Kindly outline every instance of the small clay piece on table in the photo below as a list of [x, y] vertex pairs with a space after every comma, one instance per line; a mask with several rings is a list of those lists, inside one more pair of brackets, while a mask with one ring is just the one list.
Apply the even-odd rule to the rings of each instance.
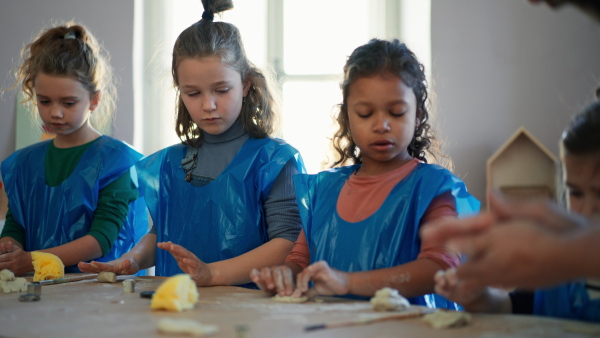
[[306, 297], [299, 297], [285, 296], [281, 296], [277, 294], [273, 297], [272, 298], [274, 301], [286, 303], [303, 303], [307, 301], [309, 299]]
[[131, 279], [127, 279], [122, 282], [123, 286], [123, 293], [133, 293], [135, 289], [135, 280]]
[[97, 280], [99, 282], [103, 282], [114, 283], [117, 281], [117, 277], [115, 273], [103, 271], [103, 272], [98, 273]]

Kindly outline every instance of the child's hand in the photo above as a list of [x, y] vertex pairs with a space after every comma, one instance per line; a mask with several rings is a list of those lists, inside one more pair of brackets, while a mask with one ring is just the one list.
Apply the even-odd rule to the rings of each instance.
[[179, 245], [171, 243], [173, 242], [165, 242], [157, 243], [158, 248], [168, 251], [171, 253], [184, 273], [188, 273], [195, 282], [196, 282], [197, 286], [207, 286], [211, 285], [213, 274], [210, 266], [202, 261], [193, 253]]
[[270, 294], [278, 294], [281, 296], [290, 296], [294, 290], [295, 284], [292, 271], [287, 265], [280, 265], [282, 266], [266, 267], [260, 270], [254, 269], [250, 272], [250, 277], [255, 284], [262, 290]]
[[32, 259], [30, 253], [23, 250], [23, 249], [9, 241], [9, 242], [0, 243], [0, 270], [7, 269], [14, 273], [16, 277], [19, 276], [30, 271], [33, 271]]
[[123, 275], [133, 275], [139, 271], [139, 267], [137, 263], [132, 259], [128, 258], [120, 258], [114, 261], [106, 262], [101, 262], [93, 261], [89, 263], [83, 262], [78, 263], [78, 268], [83, 272], [88, 272], [97, 273], [105, 271]]
[[[349, 278], [347, 273], [332, 268], [324, 261], [320, 261], [310, 265], [300, 273], [297, 275], [297, 285], [296, 289], [292, 295], [292, 297], [299, 297], [304, 296], [311, 298], [317, 295], [343, 295], [349, 293], [350, 286], [349, 283]], [[313, 280], [313, 287], [309, 290], [308, 283]]]

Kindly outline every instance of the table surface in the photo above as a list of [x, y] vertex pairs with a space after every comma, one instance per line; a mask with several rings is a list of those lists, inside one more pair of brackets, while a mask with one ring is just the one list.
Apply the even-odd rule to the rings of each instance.
[[[300, 304], [275, 302], [262, 291], [233, 287], [215, 287], [197, 288], [201, 297], [193, 310], [178, 312], [150, 310], [150, 300], [139, 296], [141, 291], [155, 290], [165, 278], [156, 277], [119, 276], [117, 283], [98, 283], [95, 279], [54, 285], [42, 286], [41, 300], [36, 302], [20, 302], [16, 293], [0, 294], [0, 337], [149, 337], [166, 335], [158, 332], [156, 325], [157, 320], [164, 317], [193, 319], [204, 324], [217, 324], [220, 331], [210, 337], [346, 337], [522, 337], [581, 337], [600, 336], [600, 325], [532, 316], [473, 314], [472, 322], [464, 327], [440, 330], [432, 328], [419, 318], [387, 321], [348, 327], [334, 328], [305, 332], [304, 328], [309, 325], [350, 321], [383, 315], [372, 310], [369, 302], [330, 297], [326, 297]], [[135, 293], [123, 294], [122, 279], [136, 279]], [[248, 330], [241, 336], [235, 329], [241, 324]]]

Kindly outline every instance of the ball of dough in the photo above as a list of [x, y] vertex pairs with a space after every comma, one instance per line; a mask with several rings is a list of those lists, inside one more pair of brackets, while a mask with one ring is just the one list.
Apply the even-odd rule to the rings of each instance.
[[409, 308], [410, 304], [407, 299], [400, 295], [397, 290], [387, 287], [381, 289], [376, 292], [374, 297], [370, 299], [372, 306], [375, 311], [403, 311]]
[[32, 262], [34, 267], [35, 273], [33, 279], [34, 282], [39, 281], [60, 278], [64, 277], [64, 265], [60, 258], [53, 254], [42, 252], [34, 251], [31, 252]]
[[4, 269], [0, 271], [0, 281], [13, 281], [15, 278], [15, 276], [13, 272], [7, 269]]

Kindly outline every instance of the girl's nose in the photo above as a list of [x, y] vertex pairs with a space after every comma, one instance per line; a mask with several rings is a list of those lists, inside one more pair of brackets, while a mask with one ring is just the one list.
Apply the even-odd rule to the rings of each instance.
[[214, 111], [216, 108], [216, 103], [214, 99], [211, 95], [207, 95], [203, 100], [202, 103], [202, 107], [204, 111], [209, 112]]
[[380, 118], [375, 121], [374, 130], [374, 132], [379, 133], [385, 133], [390, 131], [391, 129], [389, 120], [386, 118]]
[[62, 110], [61, 107], [52, 105], [50, 108], [50, 116], [53, 118], [62, 118], [63, 116]]

